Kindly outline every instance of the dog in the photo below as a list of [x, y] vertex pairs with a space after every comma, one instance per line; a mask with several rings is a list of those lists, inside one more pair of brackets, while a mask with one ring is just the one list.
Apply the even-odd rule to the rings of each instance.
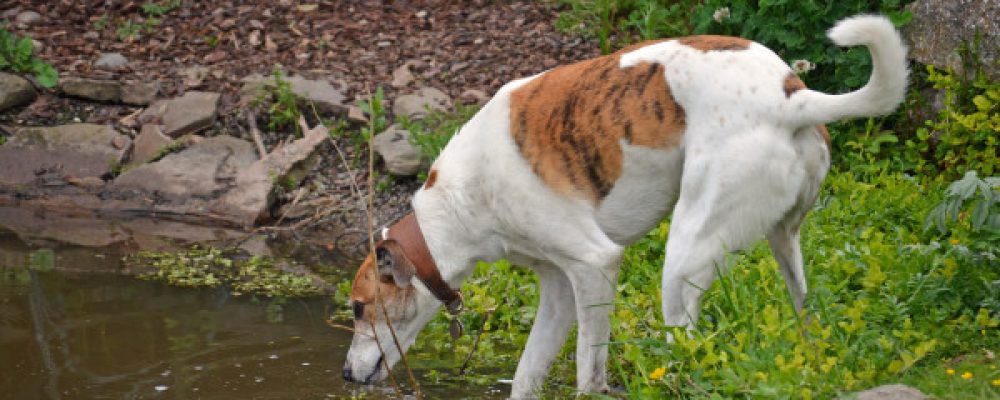
[[806, 286], [799, 240], [799, 226], [815, 201], [830, 164], [830, 138], [823, 124], [844, 118], [883, 115], [895, 109], [904, 99], [907, 81], [906, 49], [896, 30], [886, 17], [863, 15], [839, 21], [827, 34], [839, 46], [866, 45], [874, 65], [868, 84], [857, 91], [835, 95], [810, 90], [778, 55], [760, 44], [741, 38], [704, 35], [642, 43], [605, 56], [564, 66], [506, 84], [447, 144], [412, 200], [413, 212], [385, 230], [356, 275], [351, 294], [355, 331], [343, 373], [345, 380], [368, 383], [383, 379], [442, 304], [452, 315], [461, 311], [462, 297], [457, 289], [478, 261], [505, 260], [534, 269], [540, 280], [540, 305], [513, 379], [511, 398], [535, 397], [573, 322], [578, 323], [576, 384], [579, 392], [606, 392], [609, 321], [623, 248], [646, 234], [672, 211], [662, 282], [662, 313], [666, 326], [694, 327], [703, 290], [711, 285], [727, 251], [738, 251], [766, 236], [797, 310], [802, 309]]

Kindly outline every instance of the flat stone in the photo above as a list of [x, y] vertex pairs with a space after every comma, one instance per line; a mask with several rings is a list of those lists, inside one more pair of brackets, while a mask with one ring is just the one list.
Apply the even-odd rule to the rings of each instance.
[[383, 132], [375, 136], [373, 140], [374, 151], [381, 156], [389, 173], [398, 176], [411, 176], [415, 175], [420, 171], [422, 163], [422, 154], [418, 148], [411, 143], [409, 139], [410, 135], [408, 131], [402, 128], [397, 124], [393, 124]]
[[179, 137], [186, 134], [198, 132], [211, 126], [215, 120], [218, 101], [220, 97], [219, 93], [190, 91], [180, 97], [171, 99], [157, 101], [150, 105], [139, 117], [139, 123], [159, 123], [164, 125], [164, 134], [173, 138]]
[[41, 15], [37, 12], [29, 10], [18, 13], [15, 18], [15, 22], [19, 24], [29, 25], [37, 22], [41, 20]]
[[[50, 179], [101, 177], [112, 173], [123, 161], [130, 148], [129, 138], [115, 131], [111, 126], [91, 124], [70, 124], [52, 127], [26, 127], [11, 129], [14, 133], [0, 149], [0, 171], [4, 171], [0, 176], [0, 185], [22, 185], [34, 183], [44, 175]], [[112, 144], [116, 141], [125, 140], [126, 145], [119, 149]]]
[[132, 167], [143, 164], [149, 161], [159, 154], [173, 143], [172, 139], [162, 133], [163, 126], [154, 124], [146, 124], [142, 126], [139, 134], [135, 140], [132, 155], [130, 160], [128, 166]]
[[157, 80], [150, 82], [127, 82], [122, 86], [121, 95], [121, 101], [126, 104], [144, 106], [152, 103], [155, 99], [160, 89], [160, 84]]
[[963, 65], [958, 49], [965, 43], [973, 44], [977, 31], [981, 36], [979, 48], [974, 52], [990, 77], [994, 79], [1000, 79], [1000, 44], [1000, 21], [997, 17], [1000, 13], [1000, 1], [994, 0], [918, 0], [905, 7], [914, 14], [912, 21], [903, 28], [903, 33], [910, 49], [909, 56], [922, 63], [955, 70], [961, 72]]
[[348, 121], [355, 123], [361, 124], [368, 123], [369, 119], [368, 118], [360, 107], [353, 105], [348, 106], [347, 117]]
[[17, 75], [6, 73], [0, 73], [0, 111], [28, 104], [32, 102], [37, 96], [33, 85], [27, 80]]
[[122, 86], [118, 81], [110, 80], [100, 80], [69, 77], [60, 79], [59, 86], [62, 92], [67, 95], [96, 101], [109, 102], [117, 102], [121, 100], [122, 94]]
[[[309, 80], [297, 75], [281, 78], [288, 83], [291, 90], [300, 101], [313, 104], [318, 112], [324, 115], [346, 115], [349, 107], [344, 103], [345, 97], [342, 92], [325, 80]], [[258, 74], [254, 74], [241, 79], [244, 83], [241, 89], [241, 101], [245, 104], [260, 96], [266, 90], [273, 89], [276, 85], [274, 77], [270, 76], [266, 77]]]
[[123, 67], [129, 63], [128, 59], [119, 53], [102, 53], [99, 57], [97, 61], [95, 61], [94, 66], [98, 68], [113, 69]]
[[116, 190], [133, 190], [143, 193], [160, 195], [168, 200], [182, 201], [192, 197], [208, 198], [217, 196], [228, 189], [236, 172], [249, 167], [257, 158], [253, 145], [246, 141], [225, 135], [208, 138], [179, 152], [170, 154], [155, 162], [141, 165], [124, 172], [113, 181], [113, 185]]
[[922, 400], [927, 399], [927, 396], [915, 388], [900, 384], [892, 384], [877, 387], [857, 393], [854, 399], [857, 400]]
[[296, 165], [310, 158], [315, 153], [317, 146], [328, 138], [329, 132], [322, 124], [303, 131], [303, 137], [274, 150], [266, 156], [247, 167], [239, 169], [235, 179], [235, 186], [213, 204], [211, 210], [221, 218], [249, 228], [263, 215], [267, 214], [273, 199], [271, 194], [276, 182], [281, 182], [284, 178]]
[[441, 90], [431, 87], [424, 87], [419, 89], [415, 93], [398, 96], [393, 105], [393, 113], [398, 116], [408, 116], [412, 118], [421, 118], [427, 115], [430, 110], [449, 111], [452, 106], [452, 101], [450, 97]]
[[407, 87], [415, 78], [411, 71], [411, 67], [416, 64], [416, 60], [410, 60], [399, 67], [392, 73], [393, 79], [390, 84], [390, 85], [397, 88]]

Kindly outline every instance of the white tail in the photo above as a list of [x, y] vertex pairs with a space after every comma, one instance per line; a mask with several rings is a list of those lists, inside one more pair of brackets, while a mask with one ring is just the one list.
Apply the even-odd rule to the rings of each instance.
[[898, 32], [886, 17], [871, 15], [860, 15], [839, 21], [827, 34], [835, 43], [841, 46], [867, 45], [872, 57], [873, 71], [868, 83], [859, 90], [843, 94], [833, 95], [806, 89], [795, 92], [789, 98], [784, 115], [786, 120], [796, 126], [805, 126], [830, 122], [849, 117], [861, 117], [883, 115], [892, 111], [904, 100], [908, 72], [906, 60], [906, 48]]

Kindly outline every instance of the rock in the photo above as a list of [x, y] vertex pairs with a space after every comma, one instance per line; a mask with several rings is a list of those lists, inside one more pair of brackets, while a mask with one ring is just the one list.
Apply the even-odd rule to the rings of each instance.
[[[281, 78], [289, 84], [290, 89], [301, 101], [313, 104], [319, 113], [326, 115], [345, 115], [348, 110], [348, 106], [344, 104], [345, 97], [341, 91], [335, 88], [327, 80], [309, 80], [297, 75]], [[272, 76], [265, 77], [257, 73], [243, 78], [244, 85], [241, 89], [241, 101], [245, 104], [260, 96], [263, 92], [276, 86], [275, 80]]]
[[440, 90], [430, 87], [424, 87], [417, 90], [415, 93], [398, 96], [393, 105], [393, 113], [398, 116], [404, 115], [413, 118], [421, 118], [427, 115], [429, 110], [436, 110], [447, 111], [451, 109], [452, 101], [450, 97]]
[[360, 107], [353, 105], [348, 106], [347, 117], [348, 121], [353, 123], [364, 124], [368, 123], [368, 118]]
[[[269, 210], [272, 201], [271, 194], [276, 182], [281, 182], [287, 173], [303, 160], [307, 160], [315, 151], [317, 146], [327, 139], [329, 132], [322, 124], [312, 129], [303, 129], [303, 137], [273, 151], [248, 167], [240, 169], [235, 180], [235, 187], [227, 192], [212, 206], [212, 210], [222, 218], [245, 227], [251, 226]], [[305, 122], [300, 120], [300, 125]]]
[[126, 104], [144, 106], [153, 102], [160, 89], [160, 83], [156, 81], [150, 82], [127, 82], [122, 86], [121, 97], [121, 101]]
[[200, 86], [205, 78], [209, 75], [210, 71], [207, 67], [201, 66], [194, 66], [186, 68], [180, 70], [179, 73], [183, 78], [184, 85], [189, 88], [194, 88]]
[[92, 100], [106, 102], [117, 102], [121, 100], [122, 94], [122, 88], [118, 81], [108, 80], [99, 80], [79, 78], [62, 78], [59, 83], [60, 90], [67, 95]]
[[119, 53], [101, 53], [97, 61], [95, 61], [94, 65], [96, 68], [113, 69], [123, 67], [128, 64], [129, 60]]
[[[32, 184], [44, 175], [48, 178], [65, 179], [69, 177], [81, 178], [94, 177], [99, 178], [113, 173], [121, 164], [131, 147], [127, 137], [116, 132], [111, 126], [90, 124], [70, 124], [53, 127], [29, 127], [13, 129], [13, 135], [9, 137], [5, 145], [0, 146], [0, 171], [4, 171], [0, 176], [0, 186]], [[116, 148], [113, 144], [117, 140], [126, 142], [122, 149]]]
[[40, 21], [41, 17], [40, 13], [33, 11], [29, 10], [18, 13], [15, 19], [15, 23], [26, 25], [30, 25]]
[[900, 384], [893, 384], [891, 385], [885, 385], [877, 387], [857, 393], [854, 398], [856, 400], [920, 400], [927, 399], [927, 396], [915, 388]]
[[31, 103], [37, 96], [34, 87], [28, 80], [16, 75], [5, 73], [0, 73], [0, 112], [7, 109], [24, 105]]
[[131, 167], [143, 164], [160, 154], [165, 149], [173, 143], [172, 139], [162, 133], [163, 126], [154, 124], [145, 124], [142, 127], [138, 136], [136, 137], [131, 158], [128, 164]]
[[157, 101], [148, 107], [139, 117], [139, 122], [144, 124], [159, 121], [164, 127], [164, 134], [171, 137], [176, 138], [189, 133], [194, 133], [211, 126], [216, 116], [218, 101], [220, 97], [219, 93], [190, 91], [177, 98]]
[[406, 62], [395, 70], [392, 75], [393, 79], [390, 84], [394, 87], [401, 88], [407, 86], [415, 79], [411, 71], [411, 67], [417, 62], [415, 60], [411, 60]]
[[257, 160], [255, 149], [251, 143], [229, 136], [222, 135], [206, 139], [179, 152], [170, 154], [155, 162], [138, 166], [123, 173], [112, 182], [115, 190], [132, 190], [142, 193], [159, 195], [167, 201], [182, 202], [189, 198], [213, 198], [229, 189], [236, 172], [247, 168]]
[[996, 0], [918, 0], [905, 7], [913, 13], [913, 20], [902, 30], [910, 49], [910, 57], [922, 63], [943, 67], [948, 67], [961, 72], [963, 64], [958, 50], [963, 43], [973, 43], [977, 30], [981, 36], [980, 46], [975, 53], [988, 75], [993, 79], [1000, 79], [1000, 45], [1000, 21], [997, 17], [1000, 13], [1000, 3]]
[[417, 174], [420, 170], [422, 162], [422, 154], [418, 148], [411, 143], [409, 139], [410, 135], [408, 131], [401, 128], [398, 124], [394, 124], [383, 132], [375, 136], [373, 140], [374, 151], [378, 153], [382, 158], [388, 171], [392, 174], [398, 176], [412, 176]]
[[483, 105], [491, 99], [484, 91], [476, 89], [468, 89], [463, 91], [459, 98], [462, 103], [469, 104], [474, 104]]

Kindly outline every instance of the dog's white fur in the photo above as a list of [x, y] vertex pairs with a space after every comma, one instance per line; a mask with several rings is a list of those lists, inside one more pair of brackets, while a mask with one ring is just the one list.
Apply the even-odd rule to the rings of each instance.
[[[838, 45], [868, 45], [875, 67], [868, 86], [850, 93], [834, 95], [803, 89], [787, 96], [781, 86], [791, 70], [775, 53], [755, 43], [739, 51], [701, 51], [671, 40], [643, 47], [620, 56], [621, 68], [641, 62], [661, 63], [672, 95], [687, 115], [682, 145], [664, 150], [621, 143], [625, 155], [622, 173], [609, 194], [599, 204], [555, 193], [535, 174], [513, 141], [510, 124], [510, 92], [542, 74], [508, 83], [454, 137], [431, 167], [439, 172], [434, 187], [416, 192], [412, 205], [430, 251], [444, 278], [455, 288], [469, 275], [476, 261], [504, 259], [536, 270], [541, 283], [541, 299], [536, 319], [514, 377], [512, 398], [534, 397], [574, 321], [580, 324], [576, 352], [578, 390], [586, 392], [607, 390], [606, 366], [609, 319], [623, 247], [644, 235], [673, 210], [662, 283], [662, 310], [666, 325], [692, 327], [698, 316], [700, 296], [711, 284], [726, 252], [742, 249], [766, 235], [797, 308], [802, 308], [806, 285], [799, 243], [799, 224], [814, 202], [829, 165], [829, 150], [816, 125], [841, 118], [885, 114], [902, 102], [907, 76], [904, 45], [889, 20], [878, 16], [860, 16], [840, 21], [828, 34]], [[409, 314], [393, 322], [405, 351], [440, 305], [418, 282], [416, 296], [408, 302]], [[368, 336], [356, 334], [346, 364], [357, 376], [384, 379], [377, 344]], [[389, 366], [400, 358], [382, 321], [371, 327], [381, 338]]]

